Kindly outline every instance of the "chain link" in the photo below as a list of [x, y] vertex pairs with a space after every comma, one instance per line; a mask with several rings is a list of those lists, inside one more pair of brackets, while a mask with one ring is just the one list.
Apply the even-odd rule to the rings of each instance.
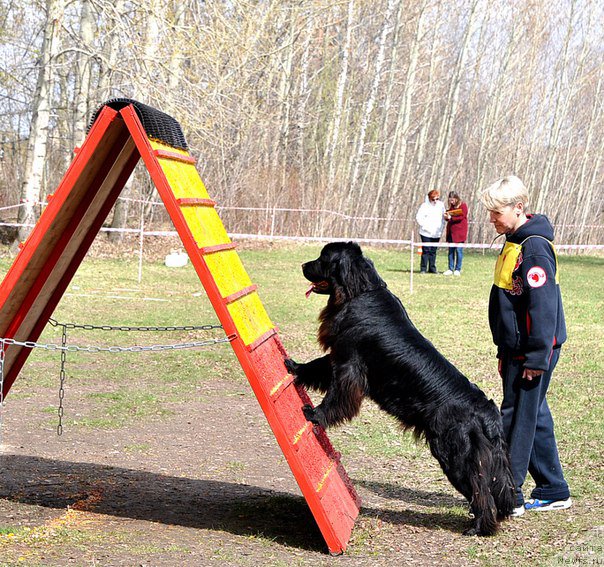
[[121, 326], [99, 325], [86, 324], [60, 323], [53, 319], [49, 319], [49, 323], [55, 327], [63, 327], [71, 329], [96, 330], [109, 331], [137, 331], [144, 332], [189, 331], [200, 330], [205, 331], [217, 329], [223, 329], [222, 325], [183, 326]]
[[5, 351], [7, 346], [12, 345], [27, 348], [38, 348], [50, 351], [60, 351], [60, 358], [61, 362], [60, 375], [57, 436], [62, 435], [63, 427], [65, 384], [67, 377], [65, 368], [67, 352], [106, 353], [145, 352], [156, 352], [204, 347], [229, 342], [235, 339], [236, 335], [230, 335], [224, 338], [217, 338], [183, 343], [143, 346], [136, 345], [128, 347], [112, 346], [107, 347], [67, 345], [67, 329], [99, 330], [108, 331], [153, 331], [157, 332], [170, 331], [189, 331], [223, 329], [222, 325], [184, 326], [143, 326], [139, 327], [99, 325], [84, 325], [69, 323], [61, 323], [49, 318], [49, 323], [53, 326], [62, 328], [61, 344], [46, 344], [33, 341], [21, 341], [11, 338], [0, 338], [0, 450], [2, 446], [2, 424], [4, 401], [4, 373]]
[[59, 393], [58, 416], [57, 435], [61, 436], [63, 431], [62, 420], [63, 420], [64, 410], [63, 401], [65, 393], [66, 370], [65, 369], [67, 352], [64, 348], [67, 344], [67, 327], [63, 326], [62, 330], [61, 345], [63, 348], [60, 355], [60, 378]]
[[234, 339], [234, 336], [217, 339], [208, 339], [204, 341], [198, 341], [165, 345], [159, 345], [141, 346], [135, 345], [130, 347], [110, 346], [106, 347], [94, 346], [60, 345], [56, 344], [45, 344], [32, 341], [20, 341], [10, 338], [0, 339], [7, 345], [13, 345], [28, 348], [39, 348], [50, 351], [81, 352], [96, 353], [107, 352], [112, 353], [135, 352], [156, 352], [170, 350], [182, 350], [192, 348], [209, 346], [211, 345], [230, 342]]

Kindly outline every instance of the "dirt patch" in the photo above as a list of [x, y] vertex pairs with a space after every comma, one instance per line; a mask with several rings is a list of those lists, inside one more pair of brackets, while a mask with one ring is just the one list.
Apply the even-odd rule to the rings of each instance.
[[[328, 556], [323, 539], [251, 391], [245, 392], [243, 383], [233, 390], [233, 383], [218, 381], [204, 387], [199, 396], [165, 406], [172, 414], [161, 419], [136, 420], [123, 427], [102, 430], [66, 425], [62, 437], [55, 436], [55, 418], [48, 410], [56, 393], [50, 389], [21, 392], [16, 384], [4, 411], [2, 432], [3, 448], [0, 471], [0, 523], [5, 533], [0, 536], [0, 550], [5, 564], [50, 565], [81, 564], [124, 565], [329, 565], [337, 560]], [[465, 551], [466, 539], [461, 534], [468, 520], [450, 509], [464, 505], [443, 480], [410, 487], [388, 481], [410, 464], [369, 458], [351, 460], [343, 459], [365, 503], [346, 554], [336, 561], [353, 565], [389, 565], [394, 560], [412, 565], [477, 564]], [[97, 387], [91, 384], [77, 392], [69, 389], [66, 416], [86, 414], [94, 409], [86, 391]]]
[[[7, 404], [2, 428], [4, 447], [0, 470], [0, 525], [12, 527], [16, 535], [0, 534], [0, 564], [51, 565], [256, 565], [358, 565], [505, 565], [510, 546], [516, 539], [539, 540], [540, 528], [535, 522], [507, 522], [500, 537], [484, 539], [461, 536], [469, 521], [465, 514], [465, 502], [452, 490], [431, 458], [408, 461], [359, 455], [351, 458], [344, 455], [344, 463], [364, 502], [345, 556], [330, 558], [322, 538], [252, 393], [231, 394], [234, 384], [218, 381], [202, 389], [200, 397], [166, 405], [173, 413], [159, 420], [137, 420], [121, 428], [99, 430], [67, 425], [62, 437], [56, 437], [53, 416], [43, 411], [56, 392], [41, 389], [26, 397], [19, 390]], [[93, 409], [84, 392], [73, 392], [65, 413], [85, 414]], [[572, 521], [577, 509], [564, 519]]]

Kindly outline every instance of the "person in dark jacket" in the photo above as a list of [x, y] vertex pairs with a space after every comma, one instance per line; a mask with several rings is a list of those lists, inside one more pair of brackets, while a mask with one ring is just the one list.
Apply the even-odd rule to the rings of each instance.
[[[559, 358], [561, 346], [566, 341], [566, 329], [559, 284], [557, 256], [552, 242], [554, 237], [553, 227], [545, 215], [527, 214], [528, 192], [521, 180], [514, 176], [508, 176], [487, 187], [482, 193], [481, 200], [489, 212], [490, 220], [499, 235], [505, 235], [506, 240], [497, 261], [494, 280], [489, 299], [489, 322], [499, 361], [499, 370], [503, 383], [502, 417], [516, 488], [516, 507], [513, 515], [520, 516], [527, 510], [552, 510], [569, 508], [572, 504], [569, 488], [560, 463], [554, 431], [554, 425], [546, 397], [552, 374]], [[531, 499], [525, 502], [522, 489], [528, 470], [536, 485], [531, 494]]]
[[[448, 208], [444, 216], [447, 223], [446, 230], [446, 243], [465, 243], [468, 233], [468, 208], [466, 203], [462, 201], [458, 193], [454, 191], [450, 191], [448, 195]], [[444, 272], [445, 276], [453, 275], [460, 276], [462, 267], [463, 257], [463, 247], [458, 247], [450, 246], [448, 254], [448, 270]]]

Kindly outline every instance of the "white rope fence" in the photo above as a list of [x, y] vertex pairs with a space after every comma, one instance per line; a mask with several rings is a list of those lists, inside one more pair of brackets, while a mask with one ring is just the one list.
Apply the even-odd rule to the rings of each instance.
[[[234, 240], [279, 241], [308, 243], [312, 242], [323, 243], [334, 241], [348, 241], [353, 240], [362, 244], [388, 245], [410, 247], [412, 267], [415, 253], [423, 244], [414, 239], [414, 231], [411, 232], [409, 239], [392, 239], [357, 237], [353, 236], [341, 237], [332, 235], [312, 236], [289, 236], [275, 233], [276, 214], [285, 212], [306, 213], [330, 215], [350, 221], [387, 221], [399, 223], [408, 222], [414, 223], [414, 219], [391, 218], [379, 217], [352, 216], [328, 209], [289, 208], [275, 207], [233, 207], [216, 205], [217, 210], [253, 212], [261, 212], [271, 216], [270, 230], [269, 234], [257, 233], [228, 233], [229, 237]], [[138, 199], [126, 197], [119, 197], [119, 199], [140, 204], [141, 208], [139, 228], [118, 228], [102, 227], [100, 231], [108, 233], [114, 232], [139, 236], [138, 282], [142, 282], [142, 273], [144, 246], [144, 238], [153, 236], [158, 237], [177, 237], [178, 233], [174, 230], [145, 230], [143, 210], [143, 205], [164, 206], [163, 202]], [[439, 242], [429, 243], [430, 247], [445, 248], [460, 248], [485, 250], [498, 247], [495, 241], [489, 243], [453, 243]], [[556, 244], [557, 250], [591, 251], [604, 250], [604, 244], [563, 244]], [[563, 228], [600, 229], [602, 225], [563, 225]], [[0, 226], [15, 227], [33, 227], [33, 224], [24, 224], [5, 222], [0, 222]], [[25, 205], [25, 203], [0, 208], [0, 211], [17, 208]], [[472, 224], [491, 224], [487, 222], [468, 221]], [[412, 268], [410, 286], [413, 291]], [[35, 205], [46, 205], [36, 201]]]
[[[365, 216], [354, 216], [330, 209], [322, 208], [313, 209], [309, 208], [263, 207], [244, 207], [216, 205], [216, 210], [270, 213], [273, 217], [272, 225], [274, 225], [274, 218], [277, 213], [290, 213], [327, 215], [351, 221], [388, 221], [394, 223], [416, 222], [414, 218], [383, 217]], [[118, 200], [151, 206], [165, 207], [163, 201], [153, 201], [119, 196]], [[566, 228], [599, 229], [604, 228], [604, 225], [594, 224], [569, 224], [559, 225], [554, 224], [555, 229], [563, 226]], [[0, 212], [8, 210], [17, 209], [28, 204], [38, 206], [45, 207], [47, 202], [33, 201], [31, 202], [23, 202], [18, 204], [0, 207]], [[31, 224], [24, 224], [4, 222], [0, 222], [0, 226], [25, 227], [29, 227], [34, 226]], [[104, 228], [104, 231], [139, 232], [139, 229], [122, 229]], [[486, 221], [482, 221], [468, 220], [470, 224], [480, 224], [489, 225], [490, 223]], [[173, 235], [173, 232], [149, 232], [148, 234]]]

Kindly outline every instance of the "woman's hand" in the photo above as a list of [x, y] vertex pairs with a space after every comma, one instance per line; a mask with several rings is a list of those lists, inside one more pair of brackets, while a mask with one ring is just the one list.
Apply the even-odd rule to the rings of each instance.
[[533, 378], [536, 378], [540, 376], [545, 371], [541, 370], [536, 370], [525, 368], [523, 374], [523, 378], [527, 379], [528, 381], [532, 381]]

